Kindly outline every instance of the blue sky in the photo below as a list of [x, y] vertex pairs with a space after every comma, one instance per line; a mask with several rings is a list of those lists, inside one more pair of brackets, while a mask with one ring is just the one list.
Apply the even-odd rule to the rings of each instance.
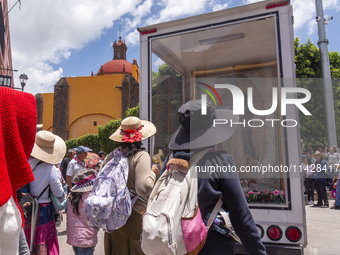
[[[61, 77], [78, 76], [89, 76], [92, 70], [96, 75], [101, 65], [113, 58], [112, 44], [118, 37], [120, 27], [121, 35], [128, 45], [127, 60], [131, 62], [135, 58], [139, 64], [139, 34], [135, 28], [142, 26], [214, 11], [258, 1], [258, 0], [163, 0], [158, 1], [152, 0], [56, 0], [52, 1], [40, 0], [22, 0], [21, 11], [18, 4], [9, 14], [13, 64], [13, 68], [19, 70], [13, 78], [17, 88], [19, 83], [18, 74], [25, 73], [30, 77], [24, 90], [34, 94], [38, 93], [53, 92], [53, 86]], [[295, 36], [299, 36], [304, 44], [309, 37], [317, 45], [318, 38], [315, 17], [315, 0], [292, 0], [294, 11], [295, 25]], [[334, 18], [326, 27], [330, 51], [340, 51], [339, 14], [340, 0], [323, 0], [324, 4], [325, 16]], [[9, 7], [13, 6], [17, 0], [8, 0]]]

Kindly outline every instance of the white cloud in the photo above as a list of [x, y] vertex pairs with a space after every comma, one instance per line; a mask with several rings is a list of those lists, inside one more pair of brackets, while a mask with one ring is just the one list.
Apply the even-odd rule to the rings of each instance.
[[141, 21], [143, 17], [150, 14], [152, 5], [153, 5], [153, 1], [151, 0], [145, 0], [143, 3], [137, 6], [132, 10], [130, 12], [133, 17], [134, 17], [133, 20], [127, 18], [124, 20], [125, 24], [125, 26], [128, 30], [130, 28], [135, 28]]
[[135, 29], [133, 32], [129, 33], [126, 37], [126, 42], [127, 44], [132, 46], [135, 45], [139, 43], [139, 32]]
[[229, 4], [227, 3], [223, 4], [215, 4], [213, 7], [213, 11], [217, 11], [222, 10], [227, 8]]
[[[41, 92], [41, 90], [52, 92], [53, 86], [62, 74], [63, 70], [58, 67], [54, 71], [52, 64], [57, 65], [62, 61], [69, 58], [71, 54], [71, 50], [80, 49], [92, 40], [99, 39], [105, 28], [109, 28], [113, 26], [113, 21], [118, 19], [123, 15], [131, 11], [131, 6], [137, 6], [142, 0], [102, 0], [98, 1], [86, 0], [60, 0], [56, 1], [34, 0], [22, 2], [21, 12], [17, 6], [9, 13], [13, 64], [13, 69], [18, 69], [20, 73], [25, 72], [29, 78], [27, 85], [26, 90], [33, 93]], [[8, 6], [12, 7], [16, 0], [8, 0]], [[18, 73], [15, 76], [15, 83], [18, 83]]]
[[[92, 41], [100, 39], [105, 30], [112, 27], [114, 21], [122, 19], [122, 33], [128, 45], [137, 47], [139, 40], [139, 32], [135, 29], [139, 26], [148, 25], [207, 12], [214, 11], [241, 4], [256, 2], [260, 0], [198, 0], [194, 1], [184, 0], [74, 0], [60, 0], [54, 1], [36, 0], [23, 1], [21, 11], [17, 6], [9, 13], [13, 64], [13, 68], [20, 71], [15, 74], [14, 81], [17, 87], [19, 74], [25, 72], [29, 78], [26, 90], [33, 93], [45, 91], [53, 92], [53, 84], [63, 75], [63, 70], [60, 66], [62, 62], [70, 58], [72, 50], [78, 50]], [[295, 23], [295, 29], [312, 34], [316, 32], [315, 11], [315, 0], [293, 0]], [[340, 0], [324, 0], [324, 10], [333, 9], [339, 10]], [[8, 6], [12, 7], [16, 0], [8, 0]]]
[[[294, 28], [297, 30], [302, 29], [306, 30], [307, 35], [310, 36], [315, 33], [317, 32], [317, 23], [315, 17], [316, 17], [316, 13], [315, 0], [294, 0], [292, 4], [293, 6], [294, 19], [295, 21]], [[336, 9], [334, 10], [339, 11], [340, 0], [323, 0], [324, 13], [331, 9]]]
[[[132, 21], [126, 21], [130, 24], [135, 24], [135, 26], [144, 26], [152, 24], [155, 24], [191, 15], [197, 14], [204, 11], [207, 7], [206, 4], [209, 0], [196, 0], [193, 5], [193, 1], [173, 0], [163, 0], [157, 2], [157, 8], [161, 7], [162, 9], [154, 15], [150, 16], [149, 13], [145, 13], [141, 16], [145, 17], [148, 16], [145, 20], [140, 19], [141, 13], [134, 14], [132, 11], [131, 13], [134, 17]], [[134, 26], [129, 31], [126, 37], [128, 42], [134, 45], [138, 43], [140, 39], [137, 39], [139, 35]], [[146, 4], [147, 0], [142, 4]]]
[[165, 63], [162, 59], [158, 58], [155, 62], [154, 60], [154, 64], [157, 68], [158, 67], [161, 65]]
[[[297, 30], [302, 29], [306, 30], [307, 35], [311, 35], [316, 32], [317, 24], [315, 20], [316, 14], [315, 0], [293, 0], [292, 3], [293, 7], [294, 21], [294, 28]], [[323, 0], [323, 3], [324, 11], [326, 11], [330, 9], [334, 9], [339, 12], [340, 8], [340, 0]], [[252, 3], [257, 2], [263, 0], [246, 0], [247, 3]]]

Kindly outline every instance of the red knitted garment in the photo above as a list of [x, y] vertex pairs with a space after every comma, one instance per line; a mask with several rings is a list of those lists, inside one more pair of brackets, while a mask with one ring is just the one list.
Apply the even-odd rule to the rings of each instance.
[[15, 201], [17, 202], [16, 191], [22, 186], [34, 180], [34, 177], [28, 161], [35, 141], [37, 118], [35, 97], [31, 94], [4, 87], [0, 87], [0, 207], [4, 205], [10, 198], [13, 195]]

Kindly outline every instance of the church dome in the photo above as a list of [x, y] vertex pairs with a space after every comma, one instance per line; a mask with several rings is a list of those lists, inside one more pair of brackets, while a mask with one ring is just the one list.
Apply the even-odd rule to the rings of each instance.
[[124, 59], [114, 59], [110, 61], [109, 61], [103, 65], [102, 65], [97, 74], [98, 75], [108, 74], [119, 73], [125, 73], [132, 74], [132, 64], [128, 61]]
[[124, 74], [132, 74], [132, 64], [126, 60], [127, 45], [126, 45], [124, 41], [122, 41], [122, 37], [120, 35], [118, 42], [115, 41], [113, 44], [114, 53], [113, 60], [109, 61], [103, 65], [102, 65], [97, 74], [98, 75], [111, 74], [115, 74], [119, 73]]

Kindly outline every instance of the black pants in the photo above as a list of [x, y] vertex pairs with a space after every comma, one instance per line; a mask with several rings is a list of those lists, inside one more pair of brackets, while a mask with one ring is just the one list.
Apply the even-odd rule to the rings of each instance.
[[324, 200], [324, 205], [328, 205], [328, 200], [326, 188], [326, 181], [324, 181], [314, 180], [314, 182], [318, 197], [318, 201], [317, 203], [318, 205], [322, 205]]
[[305, 182], [307, 193], [308, 201], [314, 201], [314, 179], [312, 178], [307, 178], [306, 177]]

